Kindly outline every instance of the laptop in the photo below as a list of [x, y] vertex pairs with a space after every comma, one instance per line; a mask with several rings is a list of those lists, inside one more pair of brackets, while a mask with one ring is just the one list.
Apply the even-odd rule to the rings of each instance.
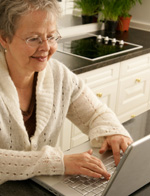
[[[111, 180], [107, 181], [103, 178], [99, 179], [95, 179], [90, 177], [84, 176], [39, 176], [32, 179], [34, 181], [54, 194], [60, 196], [83, 196], [81, 195], [88, 196], [116, 196], [116, 195], [127, 196], [134, 192], [146, 184], [150, 182], [150, 134], [141, 139], [137, 140], [128, 147], [126, 151], [122, 156], [121, 160], [117, 167], [115, 166], [112, 153], [110, 150], [102, 155], [99, 154], [99, 149], [93, 148], [93, 155], [99, 157], [104, 163], [108, 171], [112, 174], [110, 179]], [[84, 152], [91, 148], [89, 142], [86, 142], [82, 144], [69, 150], [64, 154], [70, 154]], [[99, 193], [98, 191], [101, 187], [101, 191]], [[109, 171], [110, 168], [113, 171]]]

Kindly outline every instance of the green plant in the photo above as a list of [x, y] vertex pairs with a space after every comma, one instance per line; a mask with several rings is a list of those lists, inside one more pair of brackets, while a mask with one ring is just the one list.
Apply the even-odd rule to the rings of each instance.
[[129, 12], [132, 7], [136, 5], [136, 3], [142, 4], [142, 0], [120, 0], [118, 1], [122, 1], [122, 10], [120, 16], [125, 17], [129, 17], [130, 16]]
[[77, 8], [81, 9], [82, 13], [82, 15], [92, 16], [98, 14], [100, 11], [102, 7], [102, 0], [74, 0], [74, 4], [75, 8]]
[[[122, 11], [123, 6], [122, 5], [122, 0], [102, 0], [102, 3], [103, 7], [101, 11], [102, 13], [103, 18], [106, 20], [117, 21]], [[127, 0], [123, 0], [125, 1]]]

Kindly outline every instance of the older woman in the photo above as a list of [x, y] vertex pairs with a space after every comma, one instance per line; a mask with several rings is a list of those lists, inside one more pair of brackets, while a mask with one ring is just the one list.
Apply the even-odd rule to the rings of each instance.
[[0, 0], [0, 41], [2, 48], [0, 52], [0, 148], [0, 183], [10, 180], [18, 180], [30, 178], [37, 175], [76, 174], [82, 174], [98, 178], [103, 176], [108, 180], [110, 176], [102, 162], [98, 159], [92, 156], [92, 149], [84, 153], [72, 155], [64, 155], [60, 149], [55, 147], [61, 128], [66, 117], [67, 117], [81, 129], [84, 133], [89, 134], [90, 140], [93, 146], [101, 147], [100, 153], [105, 152], [108, 148], [112, 148], [116, 164], [118, 164], [120, 158], [119, 153], [121, 148], [124, 152], [127, 147], [132, 141], [129, 134], [119, 122], [113, 112], [100, 102], [78, 77], [70, 71], [61, 63], [51, 58], [57, 48], [57, 42], [60, 37], [56, 25], [59, 14], [59, 8], [56, 0]]

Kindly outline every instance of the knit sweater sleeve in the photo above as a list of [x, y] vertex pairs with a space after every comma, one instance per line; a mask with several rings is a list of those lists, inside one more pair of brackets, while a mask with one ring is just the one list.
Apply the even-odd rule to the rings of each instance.
[[68, 118], [86, 134], [89, 135], [90, 141], [92, 146], [95, 147], [100, 147], [102, 144], [106, 136], [117, 134], [120, 134], [129, 137], [131, 137], [127, 130], [121, 124], [116, 116], [113, 111], [100, 101], [88, 87], [85, 87], [81, 94], [80, 95], [76, 100], [74, 100], [70, 106], [68, 113]]
[[43, 175], [51, 175], [64, 174], [64, 169], [63, 156], [62, 152], [58, 149], [55, 149], [49, 146], [44, 146], [41, 151], [18, 151], [10, 150], [0, 149], [0, 184], [4, 183], [5, 181], [12, 180], [22, 180], [30, 178], [34, 176]]

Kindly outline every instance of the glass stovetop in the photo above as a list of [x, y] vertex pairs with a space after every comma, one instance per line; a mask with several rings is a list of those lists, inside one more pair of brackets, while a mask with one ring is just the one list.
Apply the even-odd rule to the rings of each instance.
[[125, 42], [122, 40], [117, 40], [114, 38], [102, 37], [104, 36], [98, 35], [92, 35], [92, 36], [84, 38], [68, 41], [63, 42], [58, 44], [58, 51], [61, 52], [76, 56], [93, 61], [112, 56], [135, 50], [142, 48], [142, 46], [140, 45], [135, 44], [127, 42]]

